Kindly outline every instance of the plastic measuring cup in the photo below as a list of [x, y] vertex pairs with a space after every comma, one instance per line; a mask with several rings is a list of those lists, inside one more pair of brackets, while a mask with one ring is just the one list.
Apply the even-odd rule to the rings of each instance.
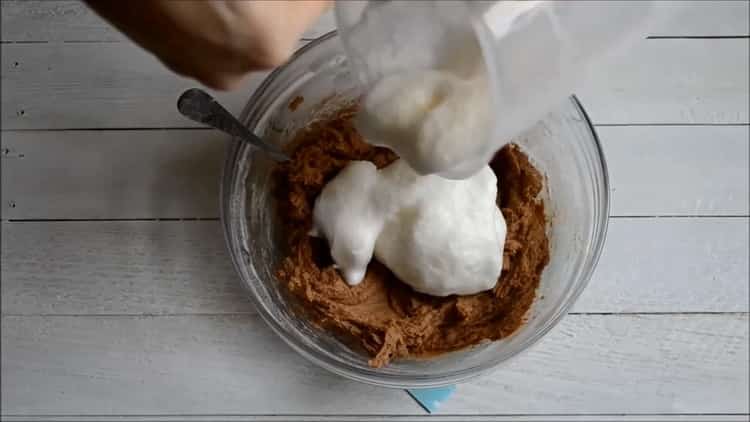
[[509, 140], [531, 126], [572, 93], [588, 72], [613, 51], [643, 36], [660, 14], [658, 2], [652, 1], [346, 1], [336, 3], [336, 20], [345, 50], [358, 80], [367, 86], [390, 74], [425, 69], [446, 69], [459, 76], [468, 70], [461, 67], [477, 48], [486, 70], [491, 100], [493, 121], [492, 139]]

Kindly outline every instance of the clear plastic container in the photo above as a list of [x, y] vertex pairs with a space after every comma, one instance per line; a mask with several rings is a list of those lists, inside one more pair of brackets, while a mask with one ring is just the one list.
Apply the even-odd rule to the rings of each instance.
[[[292, 299], [274, 275], [281, 256], [281, 231], [271, 193], [271, 171], [275, 163], [245, 143], [234, 140], [226, 159], [222, 184], [222, 220], [232, 260], [241, 280], [262, 317], [275, 332], [302, 355], [321, 367], [351, 379], [383, 386], [402, 388], [441, 386], [464, 381], [487, 372], [528, 348], [548, 332], [571, 307], [586, 285], [594, 269], [604, 242], [608, 217], [608, 181], [604, 158], [594, 130], [579, 102], [573, 96], [561, 103], [541, 121], [513, 141], [521, 145], [538, 168], [545, 174], [548, 191], [544, 198], [550, 215], [551, 260], [543, 274], [537, 300], [530, 311], [527, 322], [511, 337], [425, 360], [397, 360], [382, 368], [368, 367], [368, 356], [352, 350], [334, 336], [318, 328], [297, 312]], [[305, 125], [309, 120], [359, 96], [358, 85], [349, 68], [341, 45], [335, 33], [329, 33], [300, 50], [288, 63], [271, 74], [250, 99], [241, 117], [248, 127], [266, 140], [282, 144], [289, 141], [294, 131]], [[298, 95], [305, 101], [293, 111], [287, 106]], [[332, 95], [324, 108], [316, 105]]]
[[[476, 62], [484, 67], [492, 110], [497, 117], [485, 132], [491, 140], [510, 138], [529, 128], [563, 99], [571, 95], [591, 70], [600, 70], [611, 56], [645, 35], [649, 27], [663, 17], [658, 2], [649, 0], [563, 1], [406, 1], [393, 0], [389, 1], [345, 1], [336, 3], [335, 11], [337, 26], [356, 77], [365, 86], [370, 86], [386, 76], [426, 70], [440, 70], [469, 79]], [[482, 154], [489, 160], [496, 148], [484, 148]]]

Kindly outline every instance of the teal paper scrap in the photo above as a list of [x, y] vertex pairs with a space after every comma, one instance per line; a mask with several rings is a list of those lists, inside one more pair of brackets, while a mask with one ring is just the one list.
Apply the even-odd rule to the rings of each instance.
[[456, 387], [455, 385], [438, 388], [410, 389], [406, 390], [409, 395], [416, 401], [429, 413], [433, 413], [437, 411], [443, 401], [447, 400], [455, 391]]

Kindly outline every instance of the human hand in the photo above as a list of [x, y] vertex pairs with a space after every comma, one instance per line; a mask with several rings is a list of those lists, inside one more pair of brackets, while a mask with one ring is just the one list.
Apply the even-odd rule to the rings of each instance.
[[236, 1], [228, 0], [194, 1], [160, 0], [138, 1], [106, 0], [86, 0], [90, 6], [139, 45], [155, 54], [166, 66], [179, 74], [194, 78], [211, 88], [228, 89], [235, 87], [246, 74], [253, 71], [271, 68], [284, 63], [290, 56], [301, 34], [330, 4], [330, 0], [264, 1]]

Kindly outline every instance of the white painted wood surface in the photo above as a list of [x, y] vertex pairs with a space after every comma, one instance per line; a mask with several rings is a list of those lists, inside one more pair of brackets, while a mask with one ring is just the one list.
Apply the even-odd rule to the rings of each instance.
[[[6, 44], [2, 46], [3, 82], [2, 123], [4, 129], [134, 128], [156, 128], [199, 127], [176, 111], [176, 100], [185, 89], [196, 86], [197, 82], [173, 75], [153, 56], [131, 43], [44, 43], [40, 44]], [[236, 91], [229, 93], [209, 91], [232, 111], [239, 113], [252, 92], [266, 76], [265, 71], [251, 75]], [[65, 99], [65, 101], [50, 101], [51, 96]]]
[[749, 211], [749, 192], [748, 180], [750, 127], [745, 126], [638, 126], [598, 127], [597, 131], [601, 140], [610, 173], [611, 215], [621, 216], [696, 215], [747, 215]]
[[[147, 127], [168, 128], [198, 126], [178, 114], [174, 101], [185, 88], [196, 85], [192, 80], [176, 77], [168, 71], [152, 56], [130, 43], [33, 43], [29, 44], [4, 44], [2, 50], [3, 76], [2, 126], [6, 129], [137, 128]], [[595, 124], [639, 124], [660, 123], [683, 124], [749, 123], [747, 102], [749, 65], [747, 59], [750, 40], [746, 39], [661, 39], [640, 41], [637, 47], [615, 60], [613, 65], [598, 76], [587, 81], [578, 93]], [[248, 79], [240, 90], [216, 95], [231, 111], [240, 112], [252, 91], [262, 80], [262, 73]], [[50, 101], [51, 96], [65, 98], [65, 101]]]
[[[2, 41], [17, 43], [62, 42], [127, 42], [127, 38], [108, 24], [80, 1], [16, 0], [5, 0], [0, 3], [2, 10]], [[310, 28], [302, 34], [302, 39], [313, 39], [336, 28], [332, 12], [327, 12]], [[740, 9], [730, 3], [720, 5], [720, 14], [726, 18], [734, 17], [734, 21], [722, 30], [735, 35], [744, 31], [741, 20], [735, 17]], [[704, 26], [704, 22], [697, 19], [688, 20], [695, 30]]]
[[[425, 421], [422, 410], [403, 393], [352, 383], [319, 370], [296, 355], [266, 328], [242, 293], [225, 252], [221, 232], [217, 217], [218, 176], [225, 148], [216, 132], [197, 129], [174, 111], [175, 98], [193, 82], [173, 75], [76, 1], [2, 1], [2, 12], [2, 303], [2, 379], [0, 403], [4, 420], [330, 420]], [[750, 3], [743, 1], [698, 1], [658, 27], [607, 72], [591, 78], [578, 94], [598, 128], [611, 172], [612, 218], [606, 247], [594, 277], [569, 317], [536, 347], [484, 379], [464, 384], [433, 420], [748, 420], [748, 246], [750, 233], [748, 187], [748, 80]], [[239, 92], [218, 95], [236, 113], [264, 75], [254, 75]], [[302, 37], [312, 38], [333, 28], [330, 13]]]
[[168, 422], [287, 422], [291, 420], [301, 422], [317, 422], [323, 420], [331, 422], [483, 422], [491, 421], [496, 422], [549, 422], [553, 420], [557, 422], [612, 422], [616, 421], [639, 422], [681, 422], [704, 421], [709, 420], [713, 422], [747, 422], [747, 416], [739, 414], [732, 415], [726, 414], [694, 415], [680, 414], [633, 414], [607, 415], [603, 414], [583, 415], [560, 414], [522, 415], [495, 414], [491, 415], [437, 415], [433, 414], [428, 416], [406, 415], [319, 415], [315, 416], [303, 415], [204, 415], [141, 415], [124, 417], [120, 416], [94, 415], [15, 416], [4, 420], [23, 422], [33, 421], [84, 422], [92, 421], [101, 422], [122, 422], [123, 420], [131, 422], [151, 421]]
[[[3, 317], [3, 411], [10, 414], [137, 414], [227, 414], [248, 412], [263, 414], [335, 414], [340, 413], [375, 414], [421, 414], [422, 410], [401, 391], [381, 389], [347, 381], [308, 364], [285, 344], [255, 315], [214, 316], [209, 314], [160, 317]], [[441, 408], [446, 414], [490, 414], [591, 413], [747, 413], [748, 315], [570, 315], [551, 334], [529, 352], [517, 358], [485, 378], [459, 387], [459, 392]]]
[[[226, 137], [214, 130], [193, 130], [81, 131], [5, 131], [2, 141], [2, 216], [7, 219], [218, 218], [219, 177], [224, 158]], [[612, 216], [700, 215], [746, 215], [748, 211], [748, 126], [662, 127], [598, 127], [611, 174]]]
[[188, 130], [69, 131], [25, 131], [4, 133], [1, 149], [6, 152], [2, 158], [3, 218], [16, 219], [65, 218], [70, 219], [144, 218], [219, 218], [219, 181], [228, 137], [215, 130], [192, 129]]
[[[3, 223], [2, 228], [2, 310], [5, 315], [118, 315], [255, 313], [254, 309], [244, 295], [226, 254], [219, 221], [213, 221], [83, 221], [79, 222], [33, 222]], [[618, 218], [611, 221], [606, 249], [589, 286], [572, 311], [578, 313], [603, 313], [746, 312], [748, 308], [748, 218]]]
[[577, 92], [595, 124], [721, 124], [748, 123], [748, 83], [750, 38], [738, 39], [659, 39], [643, 40], [632, 50], [619, 56], [603, 71], [589, 78]]
[[168, 422], [253, 422], [257, 421], [272, 422], [287, 422], [291, 420], [301, 422], [317, 422], [321, 420], [332, 422], [484, 422], [490, 421], [497, 422], [551, 422], [611, 422], [615, 421], [640, 422], [681, 422], [704, 421], [709, 420], [713, 422], [747, 422], [747, 416], [738, 414], [733, 415], [723, 414], [697, 415], [675, 414], [603, 415], [605, 414], [583, 415], [560, 414], [524, 415], [495, 414], [491, 415], [431, 415], [427, 416], [409, 415], [319, 415], [315, 416], [303, 415], [209, 415], [181, 415], [177, 416], [167, 415], [141, 415], [124, 417], [118, 416], [96, 415], [81, 415], [67, 416], [63, 415], [45, 416], [15, 416], [6, 420], [24, 422], [32, 421], [85, 422], [91, 421], [102, 422], [121, 422], [125, 420], [131, 422], [151, 421]]
[[[5, 0], [1, 3], [2, 9], [2, 40], [9, 42], [120, 42], [125, 40], [124, 36], [118, 32], [78, 1]], [[675, 16], [652, 29], [651, 36], [679, 37], [684, 36], [735, 36], [750, 35], [747, 17], [750, 8], [746, 1], [728, 0], [698, 0], [678, 11]], [[303, 38], [312, 39], [336, 28], [332, 12], [328, 12], [321, 17], [317, 23], [303, 34]]]

